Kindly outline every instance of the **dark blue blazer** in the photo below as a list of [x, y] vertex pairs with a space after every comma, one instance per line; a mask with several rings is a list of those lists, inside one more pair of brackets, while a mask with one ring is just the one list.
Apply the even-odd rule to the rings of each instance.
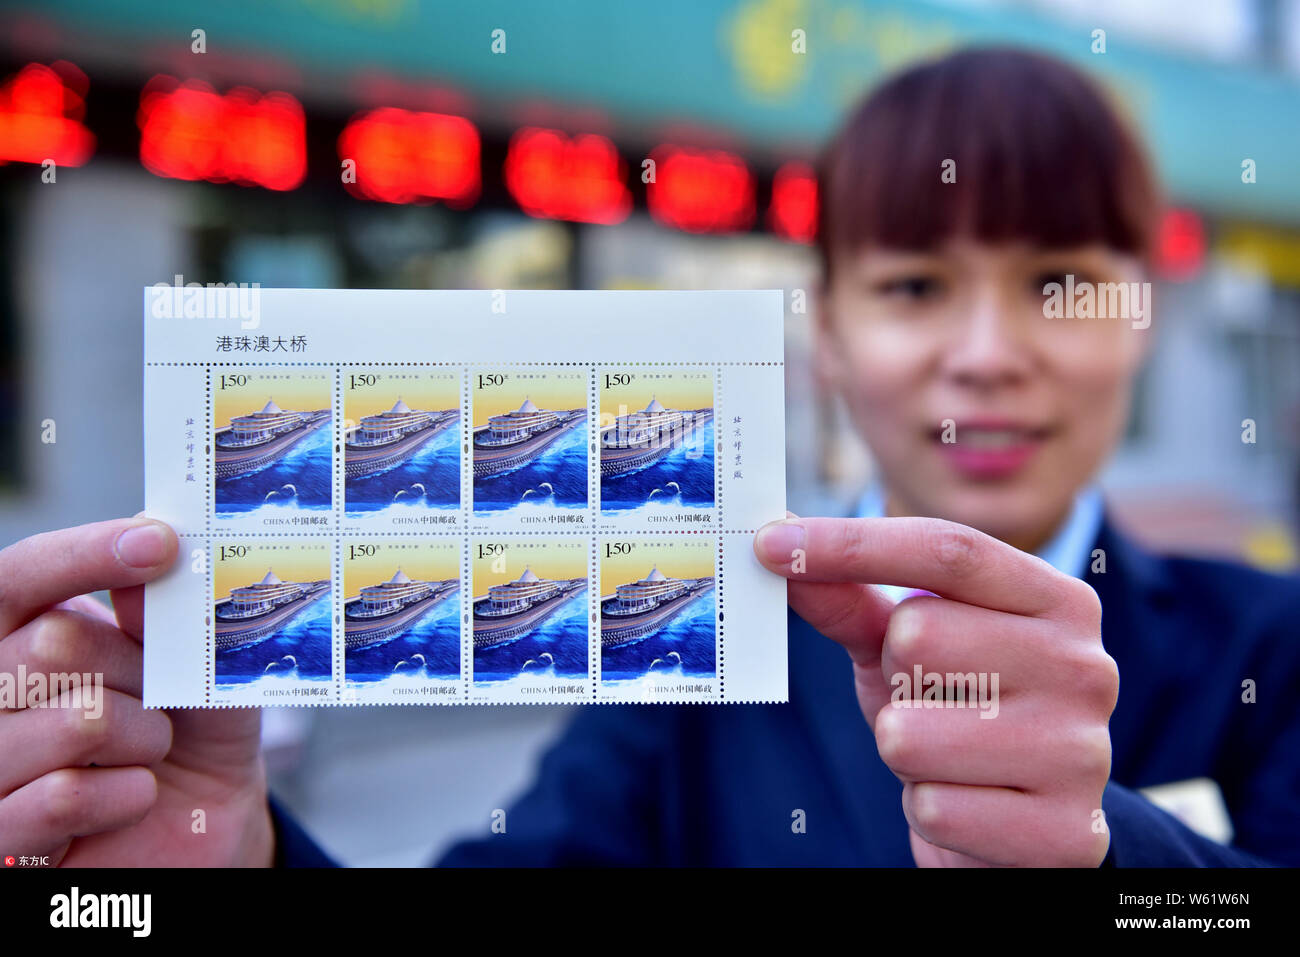
[[[441, 865], [913, 865], [897, 780], [881, 761], [856, 701], [847, 653], [792, 614], [790, 621], [790, 703], [781, 705], [586, 706], [544, 758], [534, 785], [507, 813], [507, 832], [466, 841], [451, 848]], [[1112, 836], [1106, 866], [1187, 866], [1300, 865], [1300, 579], [1270, 575], [1230, 563], [1152, 556], [1103, 523], [1096, 546], [1106, 552], [1106, 571], [1086, 578], [1103, 601], [1103, 642], [1119, 667], [1122, 688], [1110, 725], [1113, 751], [1112, 778], [1102, 801]], [[1205, 776], [1220, 783], [1236, 833], [1228, 848], [1201, 837], [1133, 791], [1137, 788]], [[272, 798], [279, 865], [326, 866], [333, 863]], [[1255, 703], [1243, 703], [1243, 681], [1255, 682]], [[805, 833], [792, 828], [796, 809], [803, 811]]]

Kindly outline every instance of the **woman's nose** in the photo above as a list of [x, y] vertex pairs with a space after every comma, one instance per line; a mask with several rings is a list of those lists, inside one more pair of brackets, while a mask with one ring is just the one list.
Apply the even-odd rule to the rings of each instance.
[[990, 289], [973, 298], [952, 325], [951, 338], [946, 345], [943, 364], [945, 372], [960, 384], [984, 388], [1020, 381], [1029, 374], [1034, 365], [1033, 350], [1024, 304], [1005, 294]]

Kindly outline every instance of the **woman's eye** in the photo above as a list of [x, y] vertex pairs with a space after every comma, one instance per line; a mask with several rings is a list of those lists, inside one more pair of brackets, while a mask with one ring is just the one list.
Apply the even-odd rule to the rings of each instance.
[[1043, 294], [1047, 286], [1054, 283], [1064, 288], [1067, 282], [1067, 273], [1062, 271], [1045, 271], [1036, 276], [1031, 284], [1033, 289], [1036, 293]]
[[1082, 286], [1095, 283], [1095, 273], [1079, 269], [1071, 270], [1064, 270], [1052, 269], [1040, 271], [1031, 282], [1031, 287], [1034, 293], [1043, 295], [1048, 284], [1056, 283], [1064, 290], [1068, 284], [1072, 288], [1078, 288]]
[[909, 276], [886, 281], [880, 284], [878, 288], [881, 293], [888, 296], [895, 296], [911, 300], [920, 300], [934, 296], [942, 291], [942, 283], [936, 278], [925, 276]]

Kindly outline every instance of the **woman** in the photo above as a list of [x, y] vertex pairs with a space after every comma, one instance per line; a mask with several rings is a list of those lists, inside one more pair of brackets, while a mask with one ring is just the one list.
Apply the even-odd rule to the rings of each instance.
[[[1297, 584], [1225, 564], [1156, 558], [1128, 543], [1109, 523], [1091, 478], [1117, 443], [1149, 332], [1130, 317], [1058, 320], [1044, 304], [1051, 285], [1140, 290], [1158, 208], [1154, 185], [1138, 145], [1097, 91], [1071, 67], [1023, 52], [994, 50], [961, 52], [893, 78], [851, 116], [827, 153], [821, 188], [824, 279], [817, 327], [819, 362], [879, 462], [882, 479], [850, 518], [789, 518], [761, 529], [754, 549], [765, 566], [791, 580], [791, 704], [585, 709], [544, 760], [533, 788], [509, 811], [507, 832], [453, 848], [445, 864], [593, 864], [1178, 865], [1300, 864], [1300, 700], [1283, 690], [1300, 686]], [[0, 715], [0, 745], [12, 758], [0, 772], [0, 844], [67, 863], [322, 864], [330, 862], [266, 795], [256, 713], [140, 710], [141, 583], [159, 576], [174, 562], [177, 541], [165, 526], [137, 518], [55, 532], [19, 543], [0, 555], [0, 669], [103, 671], [111, 692], [102, 722], [76, 722], [59, 710]], [[1132, 789], [1196, 777], [1218, 782], [1237, 833], [1231, 848], [1196, 835]], [[50, 609], [64, 597], [113, 588], [117, 622], [88, 603]], [[207, 809], [207, 834], [191, 834], [191, 808]], [[929, 673], [970, 678], [935, 692]]]

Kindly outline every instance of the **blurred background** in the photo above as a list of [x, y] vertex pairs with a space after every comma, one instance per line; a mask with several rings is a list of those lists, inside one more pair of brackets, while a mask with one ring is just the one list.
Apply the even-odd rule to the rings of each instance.
[[[1300, 0], [661, 0], [657, 3], [352, 0], [46, 0], [0, 4], [0, 545], [40, 530], [134, 513], [142, 506], [141, 286], [163, 281], [257, 282], [265, 286], [421, 288], [785, 288], [789, 307], [814, 286], [815, 189], [808, 164], [842, 112], [881, 76], [918, 58], [971, 42], [1012, 42], [1043, 49], [1083, 65], [1109, 87], [1144, 134], [1174, 205], [1162, 225], [1155, 299], [1160, 343], [1142, 379], [1124, 447], [1103, 476], [1114, 510], [1137, 536], [1160, 548], [1230, 555], [1270, 569], [1294, 569], [1300, 516]], [[275, 789], [328, 850], [349, 864], [421, 864], [459, 835], [487, 833], [490, 815], [526, 785], [540, 752], [572, 714], [563, 708], [267, 710], [265, 741]], [[809, 370], [809, 316], [792, 307], [786, 319], [790, 507], [803, 514], [842, 510], [871, 474], [871, 463]], [[640, 175], [644, 158], [656, 158], [658, 189], [649, 197]], [[1256, 420], [1256, 444], [1239, 441], [1244, 418]], [[1245, 158], [1255, 160], [1256, 182], [1242, 183]]]

